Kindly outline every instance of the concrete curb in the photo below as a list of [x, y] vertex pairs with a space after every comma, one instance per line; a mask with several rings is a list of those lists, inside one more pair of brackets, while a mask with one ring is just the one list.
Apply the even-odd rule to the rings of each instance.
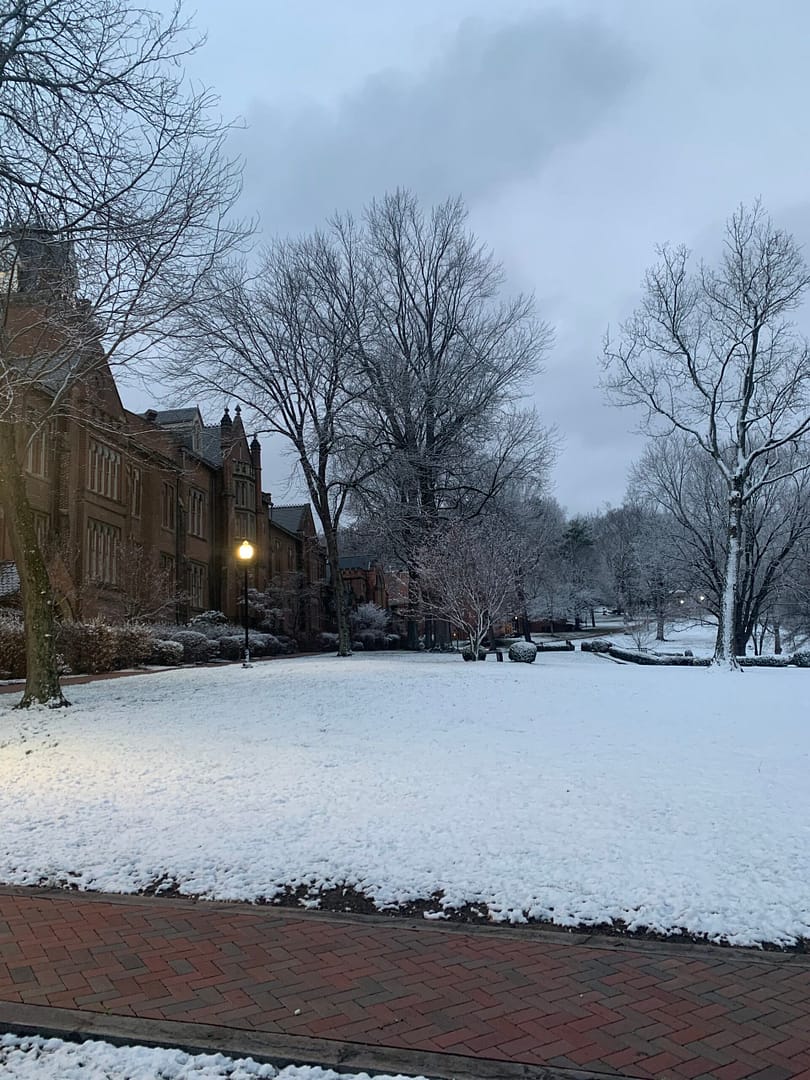
[[66, 1009], [0, 1002], [0, 1031], [20, 1035], [39, 1035], [73, 1042], [96, 1039], [119, 1045], [177, 1048], [191, 1054], [220, 1053], [232, 1058], [246, 1057], [281, 1068], [290, 1065], [310, 1065], [333, 1069], [339, 1072], [423, 1076], [437, 1080], [604, 1080], [609, 1076], [614, 1080], [633, 1080], [614, 1072], [604, 1073], [539, 1067], [504, 1061], [381, 1047], [323, 1039], [272, 1035], [268, 1033], [192, 1023], [155, 1021]]

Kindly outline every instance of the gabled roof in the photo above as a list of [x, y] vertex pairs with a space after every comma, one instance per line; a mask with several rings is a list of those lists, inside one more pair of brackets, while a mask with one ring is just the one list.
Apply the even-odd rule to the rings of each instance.
[[14, 562], [0, 562], [0, 598], [6, 598], [14, 596], [20, 591], [20, 581], [16, 566]]
[[380, 566], [379, 561], [375, 556], [364, 554], [340, 557], [339, 562], [339, 567], [341, 570], [348, 569], [356, 569], [369, 570]]
[[181, 424], [192, 424], [199, 417], [201, 421], [201, 418], [198, 407], [190, 407], [158, 411], [155, 411], [154, 422], [161, 426], [173, 426]]
[[288, 506], [269, 506], [269, 517], [272, 524], [277, 525], [289, 532], [296, 534], [300, 533], [303, 528], [305, 514], [309, 507], [307, 503]]
[[221, 425], [203, 426], [200, 410], [196, 406], [166, 410], [149, 410], [142, 414], [143, 418], [165, 429], [182, 446], [196, 454], [208, 464], [218, 468], [222, 464]]
[[201, 457], [211, 465], [218, 466], [222, 464], [221, 430], [220, 425], [205, 426], [201, 433], [201, 443], [199, 452]]

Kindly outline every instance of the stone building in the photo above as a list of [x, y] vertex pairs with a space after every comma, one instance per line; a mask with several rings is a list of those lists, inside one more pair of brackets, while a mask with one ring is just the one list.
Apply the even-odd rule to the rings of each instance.
[[[5, 240], [0, 261], [0, 312], [3, 322], [0, 363], [6, 377], [0, 401], [0, 422], [23, 472], [25, 492], [62, 616], [75, 618], [95, 616], [186, 619], [207, 609], [220, 609], [232, 618], [241, 618], [244, 566], [235, 555], [241, 540], [248, 539], [256, 549], [249, 571], [250, 585], [264, 591], [274, 574], [295, 572], [304, 617], [295, 616], [309, 634], [323, 628], [323, 560], [308, 507], [274, 508], [296, 512], [270, 528], [271, 498], [262, 491], [261, 445], [247, 437], [238, 405], [232, 417], [227, 407], [219, 424], [206, 425], [197, 407], [136, 414], [124, 408], [92, 320], [76, 293], [69, 245], [38, 233]], [[4, 604], [11, 602], [16, 576], [9, 527], [0, 504], [0, 571]], [[275, 548], [282, 542], [292, 548], [282, 567]]]

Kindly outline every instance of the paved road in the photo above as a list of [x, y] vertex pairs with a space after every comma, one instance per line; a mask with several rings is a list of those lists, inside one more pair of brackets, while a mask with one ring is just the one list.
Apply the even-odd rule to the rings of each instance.
[[640, 943], [617, 939], [446, 925], [140, 897], [119, 897], [0, 888], [0, 1027], [17, 1019], [55, 1031], [120, 1032], [121, 1037], [167, 1039], [188, 1046], [190, 1031], [231, 1032], [230, 1046], [305, 1047], [308, 1060], [350, 1061], [358, 1054], [338, 1053], [340, 1047], [364, 1048], [371, 1063], [394, 1060], [402, 1070], [498, 1075], [497, 1062], [644, 1078], [712, 1078], [718, 1080], [810, 1078], [810, 956]]

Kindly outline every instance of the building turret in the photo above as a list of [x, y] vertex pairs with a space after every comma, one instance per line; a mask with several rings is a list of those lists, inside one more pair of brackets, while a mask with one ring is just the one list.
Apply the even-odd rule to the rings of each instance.
[[229, 412], [229, 408], [226, 406], [220, 422], [220, 438], [223, 449], [230, 446], [233, 440], [233, 422]]

